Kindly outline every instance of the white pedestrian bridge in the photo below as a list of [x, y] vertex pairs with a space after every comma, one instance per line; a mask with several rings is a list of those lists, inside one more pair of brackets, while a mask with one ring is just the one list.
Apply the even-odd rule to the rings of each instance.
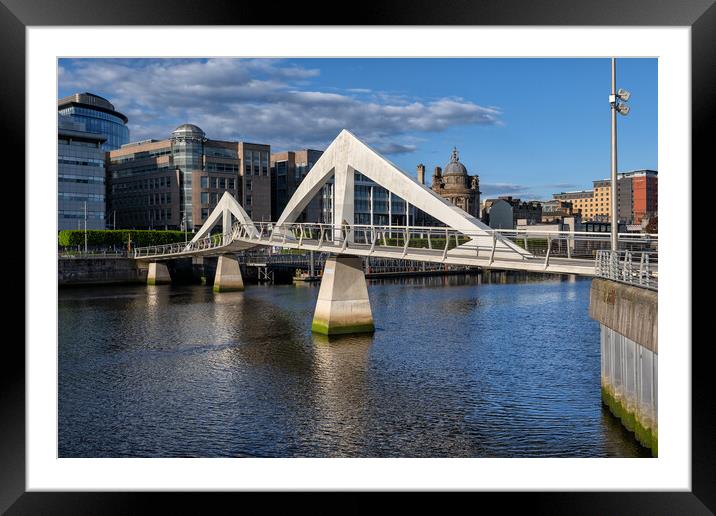
[[[466, 233], [444, 227], [345, 225], [337, 229], [334, 225], [314, 223], [287, 223], [280, 225], [272, 222], [252, 223], [235, 222], [229, 232], [210, 235], [187, 242], [138, 248], [134, 250], [135, 260], [158, 261], [196, 256], [215, 256], [239, 252], [258, 246], [264, 246], [367, 257], [391, 258], [499, 269], [588, 276], [597, 276], [599, 251], [610, 250], [610, 233], [555, 231], [543, 231], [526, 229], [506, 230], [484, 230], [479, 233]], [[632, 265], [636, 271], [639, 267], [653, 275], [656, 271], [657, 235], [637, 234], [619, 234], [620, 250], [633, 252], [637, 259]], [[513, 245], [519, 249], [514, 250], [508, 245]]]
[[[362, 328], [373, 327], [358, 316], [368, 302], [361, 257], [393, 258], [498, 269], [591, 276], [615, 273], [648, 287], [657, 275], [657, 235], [637, 234], [619, 234], [620, 253], [611, 252], [610, 234], [594, 232], [542, 231], [527, 227], [513, 230], [494, 230], [415, 180], [344, 129], [329, 146], [298, 187], [277, 222], [254, 222], [230, 193], [225, 193], [205, 223], [190, 242], [135, 248], [134, 259], [150, 262], [150, 277], [164, 261], [195, 256], [221, 256], [216, 278], [233, 278], [243, 286], [238, 265], [228, 263], [236, 253], [259, 246], [331, 253], [336, 256], [327, 260], [314, 325], [318, 318], [326, 328], [354, 328], [356, 316]], [[354, 178], [357, 171], [444, 225], [430, 227], [365, 225], [354, 223]], [[333, 179], [333, 224], [296, 222], [301, 213], [326, 183]], [[348, 322], [340, 320], [346, 312], [354, 313]], [[220, 224], [221, 232], [211, 233]]]

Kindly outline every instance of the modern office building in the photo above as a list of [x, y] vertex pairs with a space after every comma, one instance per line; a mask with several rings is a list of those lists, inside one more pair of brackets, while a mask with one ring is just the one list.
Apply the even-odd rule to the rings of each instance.
[[190, 232], [201, 227], [225, 191], [230, 192], [242, 205], [254, 221], [268, 221], [271, 217], [271, 179], [269, 175], [269, 145], [208, 139], [203, 131], [195, 125], [183, 124], [173, 131], [167, 140], [149, 140], [127, 144], [108, 153], [109, 203], [107, 214], [111, 225], [120, 228], [150, 228], [185, 229]]
[[85, 92], [74, 94], [58, 100], [58, 113], [69, 118], [73, 121], [82, 123], [85, 131], [102, 135], [105, 139], [102, 148], [105, 152], [116, 149], [129, 142], [129, 130], [126, 126], [128, 120], [126, 116], [115, 110], [114, 106], [107, 99], [91, 93]]
[[[321, 156], [323, 151], [308, 149], [289, 151], [271, 154], [270, 164], [271, 170], [272, 220], [277, 221], [285, 208], [289, 200], [295, 192], [298, 186]], [[306, 208], [299, 218], [298, 222], [319, 222], [321, 218], [321, 196], [317, 196]]]
[[105, 183], [105, 152], [101, 149], [106, 140], [103, 135], [87, 131], [83, 123], [74, 121], [70, 117], [58, 116], [58, 230], [79, 229], [105, 229], [106, 188]]
[[240, 168], [241, 204], [253, 221], [259, 222], [272, 220], [271, 195], [270, 158], [270, 144], [262, 144], [242, 142], [237, 142], [239, 161], [244, 165]]
[[[365, 225], [397, 226], [416, 225], [416, 208], [410, 205], [401, 198], [382, 187], [358, 171], [355, 171], [354, 181], [354, 224]], [[329, 224], [335, 223], [333, 214], [334, 182], [332, 178], [326, 182], [320, 193], [321, 199], [321, 222]]]

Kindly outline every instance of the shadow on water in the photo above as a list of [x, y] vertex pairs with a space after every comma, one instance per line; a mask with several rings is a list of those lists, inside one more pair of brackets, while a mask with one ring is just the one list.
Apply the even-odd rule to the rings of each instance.
[[536, 457], [643, 456], [647, 454], [600, 404], [599, 326], [588, 317], [589, 282], [563, 280], [515, 283], [485, 283], [476, 275], [370, 280], [369, 291], [376, 328], [375, 334], [327, 337], [310, 332], [319, 285], [250, 286], [243, 292], [213, 293], [210, 287], [184, 285], [130, 286], [61, 290], [59, 297], [59, 456], [64, 457], [246, 457]]

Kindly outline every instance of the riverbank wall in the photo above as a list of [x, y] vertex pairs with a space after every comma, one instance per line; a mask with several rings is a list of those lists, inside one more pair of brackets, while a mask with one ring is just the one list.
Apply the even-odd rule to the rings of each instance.
[[658, 296], [656, 291], [595, 277], [591, 285], [589, 315], [600, 323], [601, 331], [600, 341], [601, 359], [601, 389], [602, 401], [643, 446], [650, 448], [653, 456], [658, 456]]
[[[84, 256], [82, 257], [58, 257], [58, 283], [60, 287], [99, 285], [137, 284], [147, 284], [149, 262], [142, 262], [126, 257], [96, 256]], [[212, 283], [216, 266], [216, 259], [200, 261], [196, 264], [197, 259], [187, 258], [178, 260], [173, 260], [165, 262], [169, 270], [172, 282], [187, 283], [201, 283], [203, 278], [209, 274]]]
[[59, 257], [58, 262], [58, 286], [87, 285], [132, 284], [146, 283], [147, 278], [148, 264], [138, 264], [134, 259], [123, 257], [110, 257], [99, 256], [95, 257]]
[[[82, 257], [59, 257], [58, 262], [58, 286], [89, 285], [136, 284], [146, 284], [147, 280], [149, 263], [126, 257], [100, 256], [86, 256]], [[375, 271], [366, 273], [366, 278], [373, 279], [419, 276], [441, 276], [467, 274], [478, 274], [482, 283], [507, 283], [531, 281], [542, 281], [546, 279], [565, 279], [569, 276], [549, 275], [520, 271], [506, 271], [474, 268], [433, 270]], [[217, 257], [196, 257], [165, 261], [173, 282], [213, 285], [217, 262]], [[293, 269], [278, 267], [273, 270], [274, 283], [289, 284], [293, 281]], [[241, 270], [245, 283], [254, 284], [260, 281], [257, 267], [242, 265]], [[320, 273], [320, 266], [316, 271]], [[320, 275], [316, 279], [320, 281]]]

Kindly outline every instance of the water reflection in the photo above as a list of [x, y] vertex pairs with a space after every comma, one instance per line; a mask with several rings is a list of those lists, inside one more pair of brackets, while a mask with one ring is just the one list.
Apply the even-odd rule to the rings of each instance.
[[367, 412], [369, 400], [367, 380], [368, 354], [373, 341], [373, 335], [337, 336], [326, 336], [313, 334], [314, 372], [317, 387], [314, 398], [319, 423], [316, 430], [323, 445], [327, 450], [331, 450], [330, 455], [344, 455], [348, 452], [358, 450], [368, 438], [366, 431]]
[[310, 326], [318, 290], [317, 285], [249, 286], [245, 291], [214, 294], [210, 287], [162, 285], [60, 290], [59, 306], [59, 456], [68, 457], [165, 456], [376, 457], [643, 456], [649, 455], [600, 406], [598, 325], [588, 317], [589, 281], [576, 280], [493, 284], [473, 275], [370, 280], [369, 291], [377, 331], [373, 334], [330, 338], [312, 334]]

